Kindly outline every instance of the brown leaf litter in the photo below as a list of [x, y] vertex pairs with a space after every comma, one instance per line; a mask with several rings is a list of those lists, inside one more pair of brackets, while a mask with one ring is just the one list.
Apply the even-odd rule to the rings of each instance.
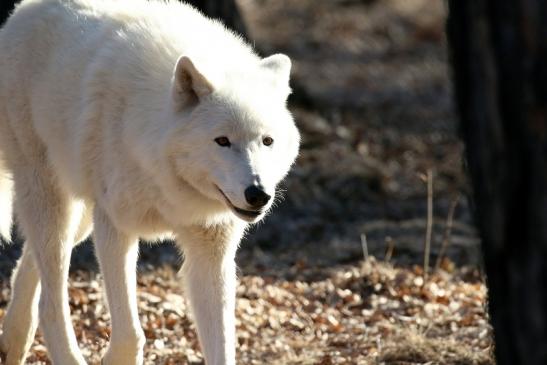
[[[307, 267], [305, 263], [300, 263], [286, 270], [278, 270], [257, 275], [241, 275], [237, 293], [237, 308], [238, 364], [383, 364], [390, 365], [401, 364], [483, 365], [494, 364], [492, 353], [492, 335], [485, 310], [486, 290], [482, 277], [476, 270], [468, 268], [457, 269], [450, 273], [442, 270], [434, 272], [425, 283], [420, 267], [400, 268], [372, 259], [366, 262], [329, 268]], [[203, 361], [194, 326], [190, 318], [178, 277], [170, 267], [139, 273], [138, 301], [141, 320], [147, 339], [145, 350], [145, 364], [199, 364]], [[84, 355], [91, 364], [97, 364], [109, 338], [110, 326], [100, 275], [87, 272], [76, 272], [70, 278], [70, 293], [73, 323]], [[49, 364], [42, 336], [38, 334], [28, 359], [28, 364]], [[1, 295], [4, 306], [0, 311], [0, 318], [5, 315], [5, 304], [9, 296], [8, 283], [3, 281]]]

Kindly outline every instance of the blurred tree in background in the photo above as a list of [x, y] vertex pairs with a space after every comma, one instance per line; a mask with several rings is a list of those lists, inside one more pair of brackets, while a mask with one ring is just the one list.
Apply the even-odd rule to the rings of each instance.
[[449, 5], [448, 37], [451, 46], [456, 94], [477, 209], [477, 221], [480, 229], [488, 282], [491, 319], [495, 332], [497, 364], [547, 364], [547, 273], [547, 3], [542, 0], [504, 0], [498, 1], [476, 0], [450, 0]]
[[222, 19], [224, 24], [225, 24], [230, 28], [236, 31], [243, 36], [247, 36], [246, 29], [242, 17], [234, 0], [189, 0], [191, 1], [186, 1], [194, 6], [211, 18]]
[[13, 9], [17, 1], [13, 0], [3, 0], [0, 4], [0, 25], [2, 25], [8, 17], [8, 16]]

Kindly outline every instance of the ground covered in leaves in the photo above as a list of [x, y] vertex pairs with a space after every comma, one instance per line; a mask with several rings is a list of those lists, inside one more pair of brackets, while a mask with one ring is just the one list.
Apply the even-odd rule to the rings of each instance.
[[[254, 274], [241, 275], [237, 295], [237, 314], [238, 364], [322, 364], [409, 364], [478, 365], [494, 364], [491, 357], [492, 345], [490, 329], [485, 314], [486, 290], [477, 270], [467, 268], [457, 269], [448, 261], [443, 264], [448, 271], [441, 269], [424, 280], [422, 267], [396, 268], [385, 262], [378, 262], [372, 258], [368, 261], [328, 268], [309, 267], [302, 261], [282, 272], [254, 269]], [[201, 364], [202, 359], [194, 326], [190, 318], [179, 281], [171, 267], [140, 274], [138, 297], [141, 320], [147, 339], [145, 350], [145, 364]], [[110, 325], [100, 276], [86, 271], [73, 273], [70, 284], [72, 315], [80, 346], [90, 364], [98, 364], [107, 343]], [[47, 353], [41, 338], [38, 334], [27, 363], [36, 364], [48, 364]], [[9, 289], [4, 281], [1, 298], [9, 298]]]

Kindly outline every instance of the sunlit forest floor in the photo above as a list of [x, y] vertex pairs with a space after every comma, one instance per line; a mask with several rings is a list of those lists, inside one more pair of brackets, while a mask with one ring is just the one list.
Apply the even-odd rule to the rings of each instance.
[[[444, 262], [445, 267], [424, 281], [421, 267], [395, 268], [387, 262], [370, 261], [325, 268], [309, 267], [302, 261], [284, 271], [246, 268], [257, 273], [241, 275], [238, 291], [237, 312], [238, 364], [425, 364], [468, 365], [491, 364], [491, 332], [485, 316], [485, 288], [477, 271], [469, 268], [455, 269], [450, 262]], [[145, 364], [201, 364], [202, 360], [194, 326], [189, 317], [182, 291], [173, 269], [145, 270], [140, 275], [138, 296], [141, 319], [147, 339], [145, 350]], [[90, 364], [98, 364], [109, 337], [109, 320], [99, 276], [86, 271], [72, 274], [70, 291], [73, 320], [80, 345]], [[48, 363], [46, 350], [38, 335], [28, 362], [33, 364]], [[2, 289], [2, 296], [6, 297], [8, 289]]]
[[[465, 195], [469, 188], [462, 168], [462, 145], [458, 138], [451, 93], [444, 27], [445, 12], [442, 0], [238, 0], [252, 41], [263, 55], [280, 52], [290, 55], [293, 61], [293, 94], [290, 105], [303, 137], [301, 156], [284, 185], [285, 192], [273, 214], [247, 236], [238, 255], [240, 284], [238, 290], [238, 364], [493, 364], [491, 331], [485, 314], [486, 290], [480, 270], [479, 243]], [[145, 364], [200, 364], [202, 359], [176, 271], [181, 262], [172, 245], [143, 246], [140, 259], [139, 308], [146, 335]], [[100, 278], [89, 243], [75, 250], [70, 285], [73, 320], [83, 352], [91, 364], [98, 363], [109, 336], [109, 321]], [[433, 177], [433, 219], [430, 263], [440, 266], [424, 279], [423, 250], [427, 219], [427, 190], [424, 178], [429, 170]], [[20, 251], [19, 243], [4, 248], [0, 258], [0, 319], [10, 296], [8, 276]], [[38, 334], [28, 364], [48, 363], [45, 349]], [[366, 236], [367, 251], [378, 259], [363, 260], [363, 240]], [[440, 255], [442, 243], [447, 243], [446, 255]], [[447, 221], [452, 223], [451, 234], [446, 236]], [[454, 205], [453, 220], [446, 219]]]

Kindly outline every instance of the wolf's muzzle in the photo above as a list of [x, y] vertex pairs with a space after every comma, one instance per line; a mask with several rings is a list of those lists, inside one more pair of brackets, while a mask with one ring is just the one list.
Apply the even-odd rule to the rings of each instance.
[[260, 216], [264, 212], [260, 209], [254, 210], [247, 210], [236, 207], [219, 187], [215, 185], [218, 190], [224, 198], [224, 199], [229, 207], [237, 214], [241, 217], [244, 217], [245, 220], [249, 220], [251, 221]]
[[264, 207], [268, 203], [271, 198], [271, 196], [266, 193], [261, 185], [252, 185], [247, 187], [244, 192], [245, 198], [248, 204], [252, 207], [257, 209]]

